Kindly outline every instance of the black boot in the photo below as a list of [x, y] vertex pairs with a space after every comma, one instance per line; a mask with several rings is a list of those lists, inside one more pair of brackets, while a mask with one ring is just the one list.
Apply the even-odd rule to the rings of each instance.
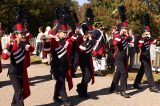
[[154, 85], [153, 87], [149, 87], [150, 92], [154, 92], [159, 93], [159, 89], [157, 89]]
[[119, 93], [119, 92], [116, 88], [115, 84], [112, 82], [111, 86], [109, 90], [110, 93], [117, 93], [115, 92]]
[[[62, 100], [60, 99], [59, 98], [60, 95], [59, 92], [56, 87], [55, 87], [53, 99], [55, 102], [62, 103]], [[56, 85], [55, 84], [55, 86], [56, 86]]]
[[83, 85], [79, 84], [77, 86], [76, 92], [77, 90], [77, 92], [80, 97], [83, 96], [83, 91], [82, 86]]
[[117, 90], [114, 90], [110, 89], [109, 92], [111, 93], [118, 94], [121, 93]]
[[86, 86], [83, 86], [83, 98], [89, 98], [90, 96], [89, 94], [88, 96], [87, 88], [88, 90], [88, 85], [84, 85]]
[[70, 102], [66, 101], [67, 102], [63, 102], [63, 106], [73, 106]]
[[138, 89], [143, 89], [138, 85], [140, 84], [133, 84], [133, 88]]
[[58, 96], [54, 96], [53, 99], [55, 102], [62, 103], [62, 101], [61, 98], [60, 100]]
[[120, 93], [122, 97], [123, 96], [125, 98], [130, 98], [130, 97], [125, 91], [121, 91]]

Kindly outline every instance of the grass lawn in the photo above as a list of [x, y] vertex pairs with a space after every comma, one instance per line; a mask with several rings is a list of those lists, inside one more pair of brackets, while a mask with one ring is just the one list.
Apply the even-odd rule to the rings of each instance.
[[35, 55], [31, 55], [31, 63], [38, 62], [36, 61], [41, 61], [41, 58], [40, 57]]

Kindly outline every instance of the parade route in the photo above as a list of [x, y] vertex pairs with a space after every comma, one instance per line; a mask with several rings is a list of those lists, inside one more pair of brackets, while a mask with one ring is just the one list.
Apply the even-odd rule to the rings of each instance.
[[[111, 75], [107, 75], [104, 77], [95, 77], [95, 84], [93, 85], [92, 86], [90, 82], [89, 85], [89, 89], [88, 87], [89, 95], [92, 97], [88, 99], [83, 99], [78, 97], [77, 94], [76, 89], [76, 85], [81, 81], [81, 77], [75, 78], [73, 78], [74, 88], [70, 91], [68, 91], [67, 83], [66, 85], [67, 93], [70, 101], [76, 106], [160, 106], [160, 101], [159, 103], [160, 97], [160, 93], [155, 93], [149, 92], [149, 89], [147, 88], [147, 84], [143, 84], [142, 86], [143, 90], [136, 90], [132, 88], [132, 85], [133, 81], [128, 81], [129, 84], [127, 93], [131, 94], [131, 98], [124, 98], [119, 95], [115, 94], [110, 94], [109, 92], [109, 88], [112, 80], [112, 76]], [[30, 96], [24, 101], [25, 105], [26, 106], [59, 106], [60, 104], [54, 102], [52, 98], [53, 98], [53, 96], [55, 80], [51, 80], [49, 75], [50, 73], [50, 66], [48, 65], [43, 64], [39, 64], [39, 62], [34, 62], [28, 69], [29, 81], [30, 79], [31, 96]], [[3, 70], [0, 76], [0, 86], [0, 106], [10, 106], [13, 94], [13, 89], [10, 82], [9, 77], [7, 77], [7, 73], [9, 61], [6, 61], [2, 60], [3, 66]], [[160, 84], [158, 85], [159, 84], [155, 85], [160, 89]]]

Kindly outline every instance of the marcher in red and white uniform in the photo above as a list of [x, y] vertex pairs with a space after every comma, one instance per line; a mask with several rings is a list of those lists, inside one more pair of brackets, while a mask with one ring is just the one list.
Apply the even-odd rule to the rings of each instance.
[[150, 91], [153, 92], [159, 92], [159, 90], [160, 89], [156, 88], [152, 72], [151, 64], [150, 51], [150, 46], [152, 43], [156, 43], [156, 39], [152, 39], [151, 35], [150, 31], [151, 32], [149, 21], [149, 16], [150, 15], [146, 14], [144, 16], [145, 27], [141, 38], [139, 41], [139, 46], [141, 50], [140, 57], [141, 64], [140, 69], [137, 74], [136, 78], [134, 82], [133, 87], [137, 89], [143, 89], [138, 85], [140, 85], [142, 78], [144, 74], [145, 73], [147, 80], [149, 88]]
[[7, 44], [5, 49], [3, 50], [2, 54], [2, 58], [6, 60], [6, 59], [10, 58], [11, 63], [10, 64], [8, 72], [9, 76], [10, 79], [13, 86], [15, 92], [13, 97], [11, 105], [14, 106], [24, 106], [24, 104], [23, 100], [29, 96], [30, 94], [29, 84], [27, 72], [27, 68], [26, 59], [29, 57], [26, 57], [25, 53], [28, 52], [32, 52], [34, 51], [34, 47], [26, 43], [26, 32], [24, 28], [23, 24], [19, 23], [12, 28], [14, 28], [15, 36], [16, 38]]
[[[70, 67], [70, 63], [69, 48], [71, 48], [71, 42], [66, 39], [67, 37], [67, 29], [66, 25], [62, 24], [58, 24], [57, 29], [57, 34], [53, 36], [52, 35], [52, 39], [51, 52], [53, 61], [51, 63], [51, 70], [53, 71], [56, 82], [55, 86], [55, 90], [53, 99], [57, 102], [61, 102], [65, 105], [63, 106], [70, 106], [70, 102], [68, 102], [67, 93], [66, 94], [65, 83], [65, 82], [66, 77], [68, 82], [69, 88], [69, 90], [71, 90], [73, 86], [72, 81], [71, 71]], [[61, 98], [61, 99], [59, 98], [60, 96]]]
[[117, 28], [121, 30], [118, 31], [120, 32], [116, 34], [115, 33], [113, 43], [116, 47], [117, 48], [115, 54], [115, 73], [111, 84], [110, 91], [112, 93], [114, 92], [119, 94], [125, 98], [130, 98], [130, 96], [125, 92], [127, 89], [127, 85], [128, 69], [128, 60], [127, 51], [128, 41], [129, 43], [132, 39], [132, 37], [128, 35], [128, 27], [125, 14], [126, 10], [124, 6], [120, 6], [119, 8], [120, 14], [121, 16], [122, 24], [119, 24]]
[[84, 24], [80, 27], [82, 27], [83, 33], [84, 35], [81, 36], [77, 38], [77, 48], [79, 55], [79, 65], [82, 72], [82, 79], [81, 84], [80, 82], [77, 86], [77, 91], [79, 96], [83, 98], [88, 98], [89, 96], [87, 91], [88, 87], [88, 84], [92, 78], [92, 85], [94, 82], [94, 70], [93, 66], [92, 53], [93, 48], [95, 44], [96, 40], [92, 39], [92, 32], [88, 32], [90, 31], [87, 25], [85, 24]]
[[99, 75], [100, 76], [102, 75], [102, 71], [105, 71], [106, 69], [106, 44], [107, 40], [105, 34], [106, 33], [102, 30], [102, 26], [103, 25], [99, 26], [101, 24], [97, 23], [95, 26], [96, 29], [94, 30], [92, 34], [93, 38], [97, 40], [98, 41], [95, 45], [93, 49], [93, 60], [95, 75]]

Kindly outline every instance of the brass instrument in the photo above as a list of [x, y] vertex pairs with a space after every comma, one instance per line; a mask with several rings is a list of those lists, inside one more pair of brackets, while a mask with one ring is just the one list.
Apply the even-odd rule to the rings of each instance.
[[[108, 21], [108, 19], [118, 11], [117, 7], [112, 13], [112, 14], [105, 19], [98, 27], [98, 28], [102, 25], [107, 21]], [[119, 5], [119, 6], [123, 5], [123, 2]]]

